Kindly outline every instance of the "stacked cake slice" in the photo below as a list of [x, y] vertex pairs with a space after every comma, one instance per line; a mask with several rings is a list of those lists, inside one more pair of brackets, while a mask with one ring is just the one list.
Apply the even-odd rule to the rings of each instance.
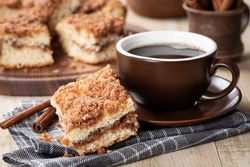
[[51, 103], [55, 108], [62, 126], [68, 138], [73, 145], [76, 151], [81, 155], [97, 151], [100, 149], [108, 147], [115, 143], [126, 139], [132, 135], [135, 135], [139, 126], [137, 120], [137, 116], [135, 112], [134, 104], [131, 98], [120, 84], [118, 79], [116, 79], [111, 67], [108, 65], [96, 73], [91, 75], [86, 78], [80, 78], [76, 81], [60, 87], [51, 98]]
[[80, 6], [82, 4], [82, 0], [55, 0], [51, 2], [48, 0], [47, 4], [49, 4], [51, 3], [53, 7], [53, 9], [51, 13], [47, 23], [49, 30], [51, 34], [51, 35], [55, 35], [56, 32], [55, 31], [56, 24], [64, 18], [68, 17], [69, 16], [75, 12]]
[[110, 61], [116, 59], [115, 44], [121, 37], [125, 21], [124, 17], [116, 17], [110, 14], [106, 14], [103, 12], [96, 12], [89, 14], [80, 14], [82, 13], [72, 15], [58, 23], [56, 27], [56, 30], [60, 38], [60, 42], [65, 52], [70, 56], [85, 63], [94, 64]]
[[38, 67], [53, 64], [54, 61], [52, 55], [52, 51], [50, 47], [50, 37], [48, 29], [45, 24], [42, 23], [35, 18], [24, 15], [21, 15], [15, 19], [6, 20], [0, 21], [0, 66], [9, 69], [13, 69], [27, 67]]

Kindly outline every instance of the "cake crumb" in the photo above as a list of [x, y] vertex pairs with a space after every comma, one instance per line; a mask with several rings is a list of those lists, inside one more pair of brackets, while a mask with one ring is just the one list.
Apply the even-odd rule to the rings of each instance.
[[75, 62], [73, 62], [70, 64], [70, 68], [73, 69], [77, 69], [77, 66]]
[[29, 72], [28, 68], [24, 68], [23, 71], [25, 74], [28, 74]]
[[69, 147], [71, 144], [70, 140], [65, 136], [66, 137], [63, 137], [60, 141], [61, 144], [67, 147]]
[[97, 151], [98, 155], [101, 155], [106, 153], [107, 151], [107, 149], [102, 147], [103, 148], [99, 148]]
[[51, 72], [57, 74], [63, 71], [60, 69], [55, 69]]
[[63, 136], [56, 136], [56, 138], [55, 136], [56, 140], [60, 142], [62, 140]]
[[41, 140], [47, 141], [48, 142], [52, 142], [50, 141], [54, 138], [52, 136], [47, 133], [45, 132], [47, 131], [43, 131], [40, 137], [38, 138]]
[[67, 152], [65, 152], [63, 156], [64, 157], [73, 157], [73, 155]]

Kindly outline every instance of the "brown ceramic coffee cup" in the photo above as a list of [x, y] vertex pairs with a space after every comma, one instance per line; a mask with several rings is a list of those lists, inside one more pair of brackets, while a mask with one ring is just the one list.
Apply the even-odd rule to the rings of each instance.
[[[235, 88], [239, 77], [239, 68], [235, 63], [229, 60], [221, 60], [215, 59], [217, 52], [217, 44], [211, 39], [202, 35], [188, 32], [172, 31], [152, 31], [150, 32], [144, 32], [125, 37], [119, 41], [116, 46], [117, 53], [118, 75], [121, 82], [130, 93], [135, 101], [139, 104], [147, 108], [157, 110], [176, 110], [183, 109], [194, 106], [200, 98], [209, 100], [221, 98], [225, 96]], [[232, 73], [232, 80], [227, 88], [219, 92], [208, 92], [207, 90], [215, 74], [216, 70], [221, 67], [226, 68]], [[158, 49], [163, 46], [163, 51]]]

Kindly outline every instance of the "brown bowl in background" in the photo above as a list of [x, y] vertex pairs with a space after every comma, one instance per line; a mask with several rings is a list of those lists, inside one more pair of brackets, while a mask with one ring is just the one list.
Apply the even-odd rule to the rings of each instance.
[[173, 17], [181, 17], [187, 15], [182, 7], [182, 0], [127, 0], [127, 3], [130, 8], [138, 14], [143, 16], [150, 17], [160, 18]]

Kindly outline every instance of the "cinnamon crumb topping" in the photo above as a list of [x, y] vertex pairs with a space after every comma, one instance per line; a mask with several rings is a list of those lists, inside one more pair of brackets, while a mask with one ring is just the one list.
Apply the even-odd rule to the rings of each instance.
[[105, 14], [102, 12], [94, 12], [96, 13], [88, 14], [80, 14], [82, 13], [72, 15], [65, 20], [68, 24], [73, 24], [74, 27], [76, 31], [81, 32], [79, 31], [84, 30], [88, 31], [96, 37], [102, 37], [106, 36], [110, 33], [114, 33], [121, 34], [123, 31], [123, 26], [125, 22], [124, 18], [120, 17], [115, 17], [111, 15]]
[[115, 75], [112, 70], [110, 64], [104, 68], [96, 73], [91, 75], [86, 78], [79, 78], [77, 81], [61, 87], [55, 92], [54, 97], [55, 101], [60, 107], [63, 115], [64, 115], [61, 121], [64, 123], [68, 131], [76, 127], [85, 128], [95, 124], [101, 119], [107, 115], [111, 114], [114, 112], [118, 112], [120, 107], [122, 107], [130, 96], [126, 92], [123, 86], [120, 85], [119, 80], [115, 78]]
[[99, 148], [97, 151], [98, 155], [101, 155], [106, 153], [107, 151], [107, 149], [105, 148]]
[[48, 141], [46, 142], [51, 142], [53, 138], [52, 136], [47, 133], [45, 132], [47, 131], [43, 131], [40, 137], [38, 138], [41, 140]]
[[0, 21], [0, 35], [9, 34], [15, 35], [16, 36], [20, 38], [24, 36], [31, 35], [40, 32], [48, 31], [46, 26], [40, 22], [36, 20], [36, 18], [23, 15], [21, 15], [18, 17], [13, 19], [5, 20]]
[[55, 136], [56, 140], [60, 142], [63, 138], [63, 136], [56, 136], [56, 138]]
[[108, 0], [87, 0], [83, 1], [83, 4], [80, 10], [80, 12], [88, 13], [92, 13], [97, 11], [104, 7], [106, 5], [107, 1]]
[[4, 6], [6, 7], [18, 9], [16, 11], [16, 15], [7, 19], [19, 19], [23, 16], [35, 19], [37, 21], [39, 21], [45, 23], [47, 22], [49, 18], [53, 13], [55, 8], [61, 1], [62, 0], [1, 0], [0, 3], [0, 7]]
[[73, 157], [73, 155], [67, 152], [65, 152], [63, 156], [64, 157]]
[[70, 140], [65, 136], [66, 137], [62, 137], [60, 141], [61, 144], [67, 147], [69, 147], [71, 144]]
[[80, 6], [79, 12], [83, 13], [87, 13], [88, 14], [93, 13], [98, 11], [109, 12], [111, 15], [114, 10], [118, 10], [120, 11], [119, 16], [125, 17], [126, 15], [126, 9], [124, 5], [118, 0], [84, 0], [81, 7]]
[[0, 7], [6, 6], [10, 8], [14, 8], [19, 9], [24, 8], [28, 8], [40, 6], [44, 6], [49, 3], [55, 3], [52, 1], [56, 1], [54, 0], [27, 0], [0, 0]]
[[20, 0], [1, 0], [0, 3], [0, 7], [5, 6], [12, 8], [19, 8], [23, 5], [22, 4]]

